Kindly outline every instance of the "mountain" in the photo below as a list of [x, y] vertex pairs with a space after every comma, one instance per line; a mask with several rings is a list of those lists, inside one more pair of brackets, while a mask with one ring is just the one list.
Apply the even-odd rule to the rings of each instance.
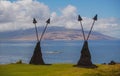
[[[48, 40], [83, 40], [83, 38], [82, 31], [77, 29], [67, 29], [63, 27], [48, 27], [44, 36], [43, 39]], [[0, 40], [36, 40], [36, 36], [35, 29], [33, 28], [25, 30], [10, 31], [8, 32], [0, 32]], [[105, 39], [103, 40], [107, 39], [108, 40], [115, 39], [115, 38], [108, 36], [102, 34], [98, 32], [92, 31], [91, 35], [90, 36], [89, 40], [101, 40]], [[40, 37], [42, 32], [43, 31], [44, 27], [38, 27], [38, 32]], [[85, 31], [85, 34], [87, 38], [88, 32], [89, 31]]]

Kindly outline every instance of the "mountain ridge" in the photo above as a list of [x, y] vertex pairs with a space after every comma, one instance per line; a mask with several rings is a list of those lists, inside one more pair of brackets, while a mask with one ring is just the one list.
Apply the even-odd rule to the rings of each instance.
[[[81, 29], [67, 29], [63, 27], [48, 27], [45, 34], [43, 38], [45, 40], [83, 40], [83, 37]], [[0, 32], [0, 39], [3, 40], [35, 40], [36, 38], [35, 29], [33, 28], [29, 28], [31, 29], [21, 30], [6, 32]], [[98, 32], [92, 31], [92, 32], [89, 38], [91, 40], [103, 40], [101, 39], [107, 40], [111, 40], [115, 39], [115, 38], [102, 34]], [[39, 37], [40, 37], [42, 32], [44, 28], [45, 27], [38, 27], [38, 29]], [[89, 31], [85, 31], [85, 36], [87, 37]]]

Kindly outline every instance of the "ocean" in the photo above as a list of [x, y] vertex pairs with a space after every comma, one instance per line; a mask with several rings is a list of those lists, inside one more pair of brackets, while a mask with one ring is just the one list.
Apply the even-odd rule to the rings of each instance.
[[[83, 41], [79, 40], [67, 40], [69, 41], [63, 40], [56, 41], [52, 40], [43, 40], [41, 44], [41, 46], [44, 62], [49, 64], [60, 63], [68, 63], [77, 64], [78, 61], [80, 57], [81, 53], [80, 54], [83, 45]], [[36, 43], [36, 41], [1, 41], [0, 44], [0, 64], [5, 64], [14, 63], [20, 60], [24, 61], [22, 62], [28, 64], [30, 60], [34, 50]], [[92, 40], [88, 41], [90, 53], [91, 53], [92, 61], [95, 64], [108, 63], [112, 60], [117, 61], [115, 62], [120, 62], [120, 40]]]

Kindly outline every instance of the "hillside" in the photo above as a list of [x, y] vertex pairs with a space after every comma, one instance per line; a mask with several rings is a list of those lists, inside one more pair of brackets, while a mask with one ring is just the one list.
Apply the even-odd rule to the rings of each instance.
[[[68, 29], [61, 27], [49, 27], [46, 32], [43, 38], [43, 39], [48, 40], [83, 40], [83, 38], [81, 30], [75, 29]], [[35, 29], [33, 28], [25, 30], [20, 30], [8, 32], [0, 32], [0, 39], [3, 40], [36, 40], [36, 38]], [[91, 34], [89, 39], [92, 40], [100, 40], [104, 39], [104, 40], [106, 39], [108, 40], [115, 39], [109, 36], [104, 35], [98, 32], [93, 31]], [[43, 27], [39, 27], [38, 29], [39, 35], [40, 37], [43, 30]], [[88, 32], [89, 31], [85, 31], [85, 34], [87, 38]]]

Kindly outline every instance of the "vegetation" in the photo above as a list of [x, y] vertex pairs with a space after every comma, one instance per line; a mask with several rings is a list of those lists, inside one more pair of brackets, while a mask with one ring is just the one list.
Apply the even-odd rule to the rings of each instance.
[[73, 64], [60, 64], [44, 65], [37, 65], [21, 64], [6, 64], [2, 65], [1, 63], [0, 68], [0, 76], [120, 76], [120, 64], [110, 65], [101, 65], [103, 64], [98, 65], [97, 64], [98, 68], [86, 68], [74, 67]]
[[15, 63], [17, 64], [22, 64], [22, 60], [20, 60]]

